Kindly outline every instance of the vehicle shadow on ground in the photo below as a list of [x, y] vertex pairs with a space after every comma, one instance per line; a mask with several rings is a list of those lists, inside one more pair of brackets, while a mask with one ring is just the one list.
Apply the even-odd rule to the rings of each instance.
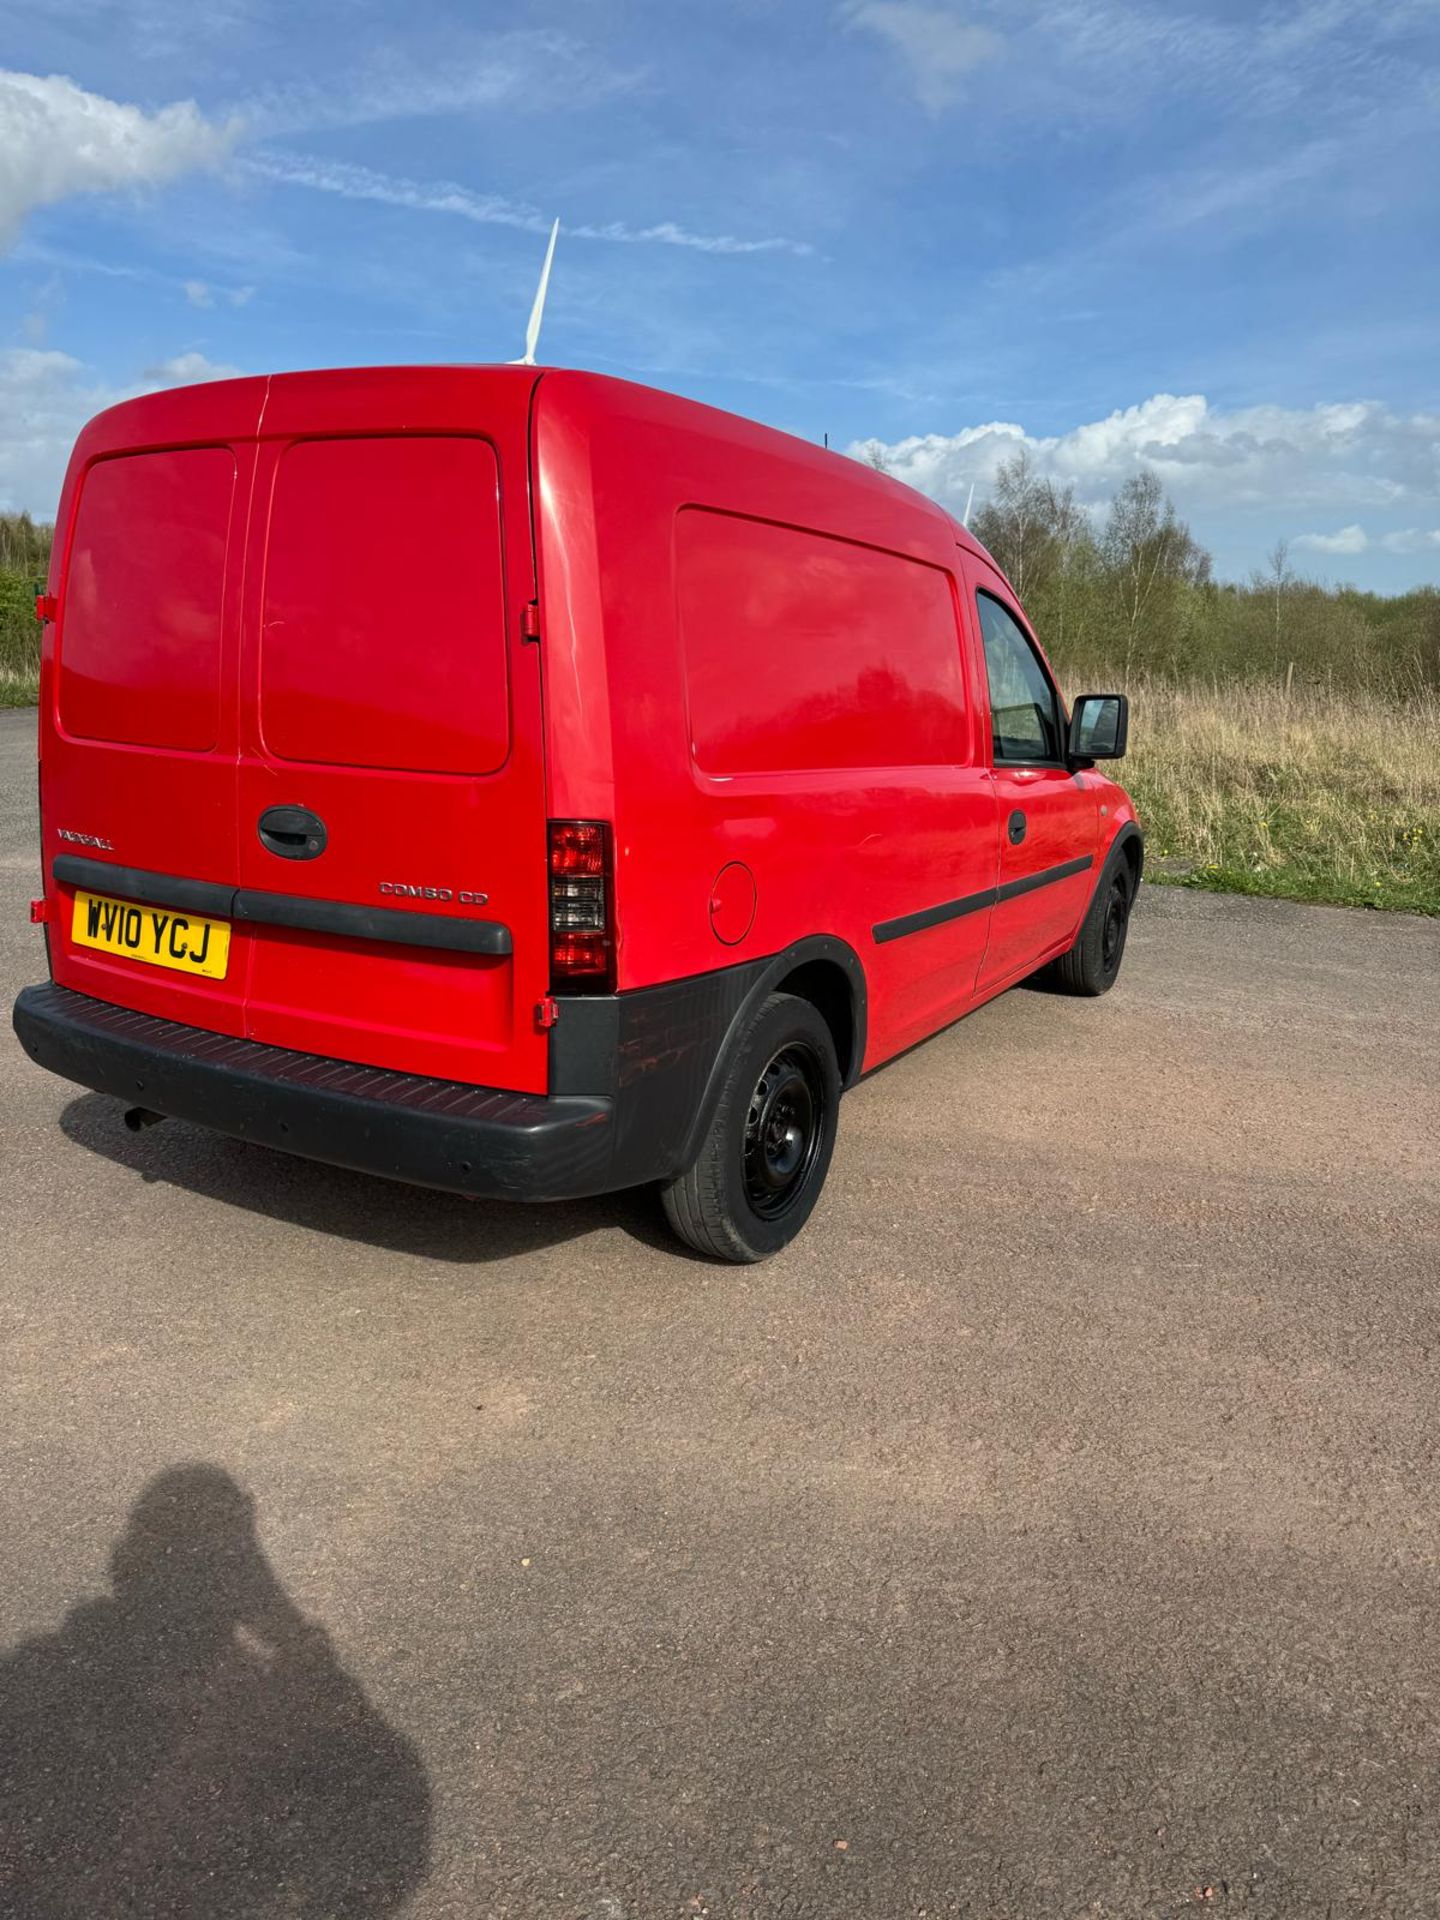
[[655, 1192], [646, 1188], [579, 1201], [534, 1205], [481, 1201], [358, 1173], [228, 1138], [181, 1121], [168, 1121], [137, 1134], [124, 1127], [122, 1102], [89, 1092], [69, 1102], [60, 1117], [61, 1129], [68, 1139], [152, 1182], [160, 1182], [300, 1228], [427, 1259], [472, 1264], [505, 1259], [576, 1240], [603, 1228], [617, 1228], [648, 1247], [700, 1261], [667, 1232]]
[[326, 1631], [302, 1615], [276, 1578], [256, 1537], [254, 1503], [229, 1475], [215, 1466], [191, 1463], [163, 1471], [143, 1491], [110, 1555], [111, 1596], [75, 1605], [56, 1634], [23, 1643], [0, 1662], [0, 1910], [32, 1920], [73, 1920], [76, 1915], [165, 1914], [180, 1920], [241, 1920], [281, 1914], [315, 1920], [375, 1920], [397, 1913], [426, 1878], [430, 1860], [430, 1790], [415, 1747], [388, 1725], [337, 1659]]

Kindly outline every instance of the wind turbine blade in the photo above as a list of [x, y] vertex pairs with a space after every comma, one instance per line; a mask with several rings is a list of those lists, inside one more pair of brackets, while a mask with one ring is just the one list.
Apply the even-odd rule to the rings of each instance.
[[526, 331], [524, 356], [517, 364], [532, 366], [536, 364], [535, 353], [540, 333], [551, 270], [560, 224], [558, 217], [553, 224], [535, 297]]
[[966, 507], [962, 519], [962, 525], [968, 529], [968, 525], [974, 498], [975, 484], [972, 479], [969, 490]]

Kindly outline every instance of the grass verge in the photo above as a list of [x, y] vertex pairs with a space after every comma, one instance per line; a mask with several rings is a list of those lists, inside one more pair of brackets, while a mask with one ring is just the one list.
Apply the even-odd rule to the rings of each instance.
[[1116, 771], [1131, 793], [1146, 833], [1147, 859], [1190, 867], [1188, 872], [1149, 871], [1161, 882], [1263, 896], [1440, 914], [1440, 701], [1431, 693], [1400, 700], [1359, 692], [1286, 690], [1278, 684], [1138, 688], [1133, 699], [1130, 754]]
[[0, 709], [33, 706], [37, 704], [39, 687], [38, 673], [14, 668], [0, 663]]

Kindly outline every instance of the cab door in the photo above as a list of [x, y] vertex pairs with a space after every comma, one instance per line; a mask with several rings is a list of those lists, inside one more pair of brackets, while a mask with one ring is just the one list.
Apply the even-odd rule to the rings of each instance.
[[1073, 940], [1093, 886], [1098, 823], [1097, 798], [1082, 772], [1071, 771], [1065, 760], [1066, 713], [1045, 660], [999, 575], [977, 563], [972, 572], [972, 611], [981, 639], [989, 698], [992, 778], [996, 797], [999, 849], [995, 902], [978, 983], [981, 992], [1023, 976]]

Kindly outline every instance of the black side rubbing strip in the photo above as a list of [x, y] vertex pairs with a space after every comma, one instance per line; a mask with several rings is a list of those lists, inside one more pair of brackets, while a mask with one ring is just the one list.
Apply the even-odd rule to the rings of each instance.
[[1036, 890], [1050, 884], [1075, 876], [1088, 870], [1093, 866], [1093, 856], [1088, 855], [1007, 883], [998, 889], [998, 903]]
[[170, 876], [62, 854], [53, 863], [54, 878], [63, 884], [103, 891], [139, 902], [252, 923], [262, 923], [398, 944], [504, 956], [513, 952], [512, 930], [501, 922], [313, 900]]
[[228, 917], [232, 910], [234, 889], [228, 886], [130, 868], [72, 855], [58, 855], [53, 862], [54, 879], [66, 885], [102, 891], [143, 903], [171, 907], [184, 911]]
[[1089, 870], [1093, 865], [1093, 856], [1087, 855], [1002, 885], [877, 924], [872, 929], [872, 937], [877, 944], [883, 944], [995, 905]]
[[883, 944], [992, 906], [996, 899], [996, 890], [992, 888], [881, 923], [873, 926], [872, 935], [877, 944]]
[[365, 907], [248, 890], [235, 891], [231, 915], [237, 921], [268, 924], [400, 944], [497, 955], [509, 954], [512, 950], [511, 929], [496, 921], [454, 918], [420, 912]]

